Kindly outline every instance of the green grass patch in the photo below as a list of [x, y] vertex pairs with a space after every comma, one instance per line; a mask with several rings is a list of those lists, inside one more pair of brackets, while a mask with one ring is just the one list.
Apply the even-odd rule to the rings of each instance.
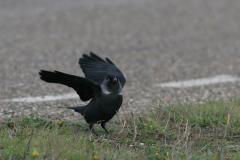
[[88, 125], [84, 122], [75, 122], [65, 121], [58, 123], [37, 118], [33, 115], [12, 119], [5, 120], [6, 124], [0, 126], [0, 160], [13, 159], [58, 159], [62, 160], [83, 159], [148, 159], [152, 160], [177, 159], [232, 159], [240, 159], [240, 126], [239, 122], [240, 114], [240, 99], [225, 101], [221, 100], [217, 101], [209, 101], [198, 103], [181, 103], [170, 105], [165, 104], [159, 97], [160, 106], [150, 106], [148, 113], [143, 113], [139, 115], [131, 114], [126, 115], [120, 118], [116, 118], [107, 124], [107, 128], [111, 130], [111, 134], [107, 135], [101, 127], [95, 125], [95, 130], [100, 136], [96, 137], [89, 132]]

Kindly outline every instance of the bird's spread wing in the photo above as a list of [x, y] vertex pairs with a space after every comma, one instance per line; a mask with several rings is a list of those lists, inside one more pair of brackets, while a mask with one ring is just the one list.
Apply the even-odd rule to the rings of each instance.
[[91, 52], [90, 51], [90, 56], [85, 54], [83, 54], [83, 57], [79, 59], [79, 63], [86, 77], [87, 78], [95, 81], [99, 84], [101, 84], [105, 78], [109, 75], [113, 75], [117, 77], [120, 81], [123, 87], [126, 82], [124, 75], [122, 73], [117, 67], [110, 59], [106, 58], [106, 60], [103, 59]]
[[39, 73], [41, 77], [40, 78], [44, 81], [51, 83], [57, 83], [65, 85], [74, 89], [77, 93], [82, 101], [86, 101], [94, 97], [99, 98], [101, 95], [101, 89], [99, 85], [97, 83], [90, 79], [85, 78], [67, 74], [57, 71], [52, 72], [50, 71], [41, 70]]

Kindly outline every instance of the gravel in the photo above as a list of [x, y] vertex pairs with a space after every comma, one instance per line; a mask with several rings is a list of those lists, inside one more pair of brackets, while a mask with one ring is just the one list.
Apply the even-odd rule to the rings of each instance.
[[[110, 58], [126, 75], [127, 83], [124, 89], [124, 103], [118, 115], [126, 114], [130, 112], [139, 112], [150, 109], [150, 105], [158, 105], [157, 94], [167, 102], [173, 103], [177, 100], [188, 101], [199, 101], [209, 99], [226, 99], [240, 97], [240, 82], [230, 83], [180, 89], [155, 87], [152, 85], [166, 82], [208, 77], [225, 74], [240, 76], [240, 4], [238, 0], [227, 1], [221, 0], [204, 1], [198, 0], [151, 0], [147, 1], [139, 0], [104, 0], [100, 1], [94, 0], [71, 0], [67, 1], [59, 0], [45, 0], [41, 1], [33, 0], [0, 0], [0, 89], [0, 99], [5, 99], [51, 95], [58, 95], [73, 92], [70, 88], [59, 85], [45, 83], [39, 80], [38, 73], [40, 69], [57, 70], [71, 74], [83, 76], [78, 64], [78, 58], [84, 53], [94, 52], [101, 56]], [[68, 106], [73, 106], [83, 104], [77, 99], [49, 102], [27, 103], [0, 102], [0, 118], [10, 117], [16, 115], [27, 115], [36, 112], [37, 116], [50, 119], [71, 120], [77, 120], [82, 119], [80, 115], [64, 108]]]

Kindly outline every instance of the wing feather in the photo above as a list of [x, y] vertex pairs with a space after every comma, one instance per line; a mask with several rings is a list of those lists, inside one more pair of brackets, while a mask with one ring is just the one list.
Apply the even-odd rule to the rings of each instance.
[[95, 81], [100, 85], [107, 76], [110, 75], [116, 76], [120, 81], [122, 85], [122, 87], [125, 85], [126, 81], [125, 77], [115, 64], [108, 58], [105, 60], [95, 54], [91, 52], [90, 51], [90, 56], [85, 54], [83, 54], [83, 57], [79, 59], [79, 63], [84, 73], [86, 78], [90, 79]]
[[101, 95], [101, 89], [99, 85], [94, 81], [86, 78], [76, 76], [64, 73], [57, 71], [52, 72], [50, 71], [41, 70], [39, 73], [40, 75], [40, 79], [42, 79], [44, 81], [51, 83], [56, 83], [65, 85], [74, 89], [77, 93], [82, 101], [86, 101], [89, 100], [94, 97], [99, 98]]

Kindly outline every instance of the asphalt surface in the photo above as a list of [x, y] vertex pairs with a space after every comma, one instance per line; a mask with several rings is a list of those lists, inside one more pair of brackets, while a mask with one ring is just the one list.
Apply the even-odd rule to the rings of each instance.
[[[127, 83], [124, 89], [124, 102], [120, 113], [136, 112], [149, 109], [149, 105], [157, 105], [157, 94], [166, 101], [173, 102], [177, 99], [187, 101], [198, 101], [206, 99], [212, 99], [240, 97], [240, 82], [219, 84], [200, 87], [185, 88], [181, 89], [154, 87], [154, 84], [175, 81], [209, 77], [226, 74], [240, 77], [240, 0], [213, 0], [209, 1], [195, 0], [105, 0], [40, 0], [0, 0], [0, 100], [6, 99], [50, 95], [59, 95], [74, 92], [70, 88], [60, 85], [50, 84], [40, 81], [38, 73], [40, 69], [51, 70], [57, 70], [71, 74], [84, 76], [78, 64], [78, 59], [84, 53], [93, 52], [103, 57], [109, 57], [122, 71], [126, 77]], [[78, 99], [36, 103], [26, 103], [0, 102], [0, 118], [23, 114], [29, 114], [35, 112], [41, 117], [60, 119], [73, 119], [77, 117], [74, 112], [65, 109], [66, 106], [72, 106], [82, 104]]]

